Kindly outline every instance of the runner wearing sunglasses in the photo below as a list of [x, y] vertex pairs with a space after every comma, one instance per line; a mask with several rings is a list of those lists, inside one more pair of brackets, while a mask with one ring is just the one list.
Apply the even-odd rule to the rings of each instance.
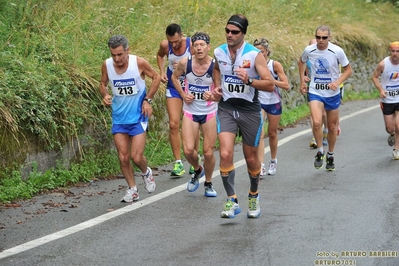
[[242, 136], [243, 151], [246, 162], [250, 183], [247, 218], [257, 218], [260, 214], [258, 187], [261, 166], [257, 155], [261, 130], [263, 125], [261, 113], [261, 107], [258, 97], [258, 90], [273, 92], [275, 88], [273, 80], [266, 62], [259, 49], [244, 41], [248, 25], [248, 21], [245, 16], [237, 14], [230, 17], [225, 28], [226, 43], [216, 48], [214, 52], [215, 62], [213, 73], [215, 88], [212, 94], [205, 96], [219, 101], [217, 116], [217, 128], [220, 156], [220, 174], [228, 198], [221, 213], [221, 218], [233, 218], [241, 211], [234, 188], [235, 171], [233, 159], [235, 139], [239, 131]]
[[[318, 169], [322, 168], [324, 164], [324, 158], [326, 154], [324, 150], [322, 140], [323, 140], [322, 119], [323, 108], [325, 108], [327, 117], [328, 133], [327, 137], [328, 145], [328, 150], [326, 158], [326, 171], [335, 171], [334, 156], [334, 151], [337, 134], [337, 124], [339, 120], [339, 107], [341, 103], [340, 92], [340, 84], [344, 82], [352, 73], [352, 69], [345, 53], [342, 48], [330, 42], [331, 35], [329, 26], [319, 26], [315, 32], [316, 44], [307, 46], [299, 59], [298, 63], [300, 78], [300, 89], [303, 95], [308, 94], [309, 104], [311, 115], [313, 122], [312, 130], [317, 144], [317, 152], [314, 162], [314, 167]], [[305, 75], [306, 63], [309, 59], [310, 66], [310, 74], [311, 78], [308, 92]], [[340, 76], [340, 64], [343, 70]]]

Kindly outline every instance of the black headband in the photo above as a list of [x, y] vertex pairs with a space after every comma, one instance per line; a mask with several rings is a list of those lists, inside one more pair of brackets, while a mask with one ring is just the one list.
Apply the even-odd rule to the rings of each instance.
[[202, 40], [206, 42], [208, 44], [210, 44], [210, 40], [207, 36], [201, 35], [193, 35], [195, 36], [191, 37], [191, 40], [194, 45], [194, 42], [198, 40]]
[[229, 20], [227, 23], [227, 24], [231, 24], [236, 26], [241, 29], [241, 30], [245, 35], [247, 31], [248, 24], [247, 20], [243, 19], [237, 15], [233, 15]]

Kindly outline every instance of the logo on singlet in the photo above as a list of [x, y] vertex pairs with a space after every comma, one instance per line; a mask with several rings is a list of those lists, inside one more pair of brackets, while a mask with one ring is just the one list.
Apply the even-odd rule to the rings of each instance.
[[225, 75], [225, 80], [223, 80], [227, 83], [241, 84], [244, 83], [240, 80], [242, 79], [240, 79], [235, 76]]
[[398, 72], [395, 72], [391, 73], [389, 78], [390, 80], [394, 80], [399, 78], [399, 73]]
[[386, 90], [389, 91], [395, 90], [399, 90], [399, 85], [394, 85], [392, 86], [386, 86]]
[[201, 85], [203, 83], [203, 79], [201, 78], [195, 78], [195, 84]]
[[329, 62], [324, 58], [319, 58], [315, 60], [314, 65], [314, 66], [316, 70], [316, 74], [328, 74], [330, 73], [329, 68]]
[[331, 83], [331, 78], [315, 78], [314, 81], [315, 83], [319, 83], [326, 84]]
[[135, 86], [136, 84], [136, 82], [134, 78], [132, 79], [115, 80], [113, 80], [113, 83], [114, 87], [118, 87]]
[[208, 91], [209, 87], [207, 86], [202, 86], [190, 84], [189, 87], [189, 91], [192, 92], [199, 92], [204, 93], [202, 92]]
[[243, 64], [242, 67], [245, 68], [250, 68], [251, 66], [251, 61], [249, 60], [243, 60]]

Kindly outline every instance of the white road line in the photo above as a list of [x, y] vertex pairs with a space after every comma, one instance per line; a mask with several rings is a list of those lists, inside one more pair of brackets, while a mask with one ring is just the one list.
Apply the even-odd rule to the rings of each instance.
[[[143, 207], [181, 191], [186, 190], [186, 184], [184, 184], [168, 190], [145, 199], [138, 202], [102, 215], [82, 223], [54, 233], [28, 242], [9, 249], [5, 250], [0, 253], [0, 259], [2, 259], [31, 249], [50, 242], [67, 236], [89, 228], [121, 215], [128, 213], [137, 209]], [[301, 131], [278, 141], [278, 147], [296, 138], [311, 132], [311, 128]], [[340, 118], [340, 121], [342, 121], [366, 112], [370, 111], [379, 107], [379, 104], [353, 113]], [[243, 159], [234, 164], [236, 168], [245, 165], [245, 160]], [[213, 177], [219, 176], [219, 171], [213, 171]], [[270, 150], [269, 146], [264, 149], [265, 154], [269, 152]], [[204, 183], [204, 180], [200, 181]]]

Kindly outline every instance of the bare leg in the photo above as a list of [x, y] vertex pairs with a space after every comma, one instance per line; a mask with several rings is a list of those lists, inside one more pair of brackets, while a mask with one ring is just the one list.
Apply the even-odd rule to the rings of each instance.
[[175, 160], [181, 160], [181, 146], [180, 127], [180, 123], [183, 101], [179, 98], [167, 98], [167, 107], [169, 118], [169, 138], [172, 150]]

